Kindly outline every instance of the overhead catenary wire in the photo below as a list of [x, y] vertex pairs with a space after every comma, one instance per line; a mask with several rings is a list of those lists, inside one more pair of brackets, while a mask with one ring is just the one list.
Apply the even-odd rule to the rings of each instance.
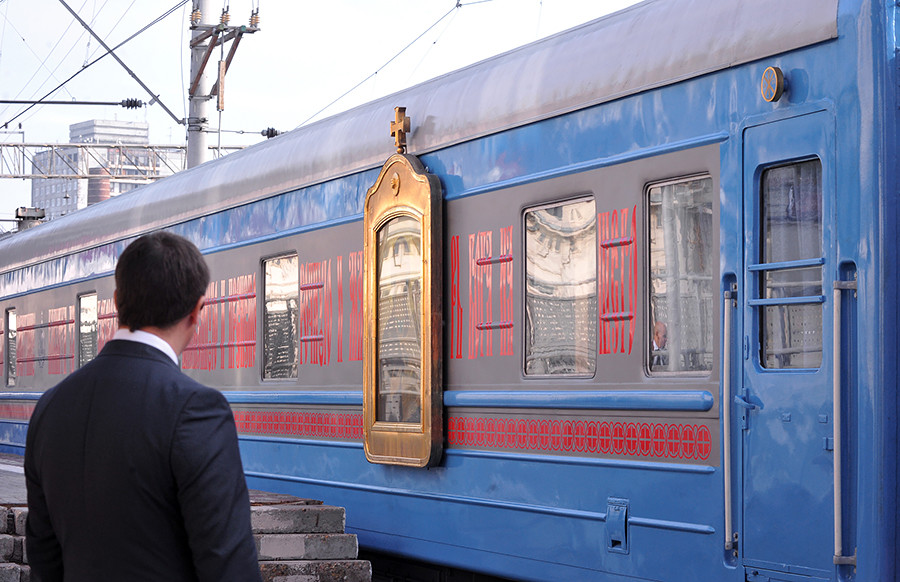
[[64, 0], [58, 0], [88, 31], [131, 76], [151, 97], [151, 104], [154, 102], [158, 103], [166, 113], [172, 117], [177, 123], [182, 124], [186, 120], [177, 118], [165, 104], [152, 91], [115, 53], [90, 27]]
[[[116, 50], [132, 40], [186, 4], [190, 0], [180, 0], [177, 4], [130, 36], [111, 49], [74, 73], [56, 87], [44, 95], [39, 101], [47, 98], [90, 67], [111, 53], [112, 50]], [[35, 104], [28, 107], [9, 120], [3, 123], [1, 127], [6, 127], [11, 123], [26, 113], [38, 104]]]
[[416, 65], [410, 72], [407, 80], [414, 78], [416, 73], [431, 53], [432, 48], [436, 46], [446, 32], [453, 23], [459, 11], [455, 11], [452, 17], [447, 23], [437, 37], [423, 54], [422, 57]]
[[[14, 117], [3, 124], [3, 127], [14, 121], [45, 100], [73, 79], [83, 72], [89, 67], [96, 63], [110, 53], [108, 52], [102, 55], [80, 69], [39, 99], [37, 103], [31, 105], [22, 111]], [[167, 11], [114, 47], [114, 51], [129, 42], [151, 27], [161, 21], [170, 14], [176, 10], [182, 5], [186, 4], [188, 0], [183, 0], [178, 4]], [[74, 20], [67, 26], [66, 31], [74, 24]], [[113, 29], [122, 21], [122, 16], [114, 26]], [[101, 9], [106, 5], [105, 1]], [[54, 48], [51, 52], [56, 49]]]
[[[59, 36], [56, 42], [42, 62], [42, 67], [46, 68], [46, 62], [56, 53], [57, 49], [74, 23], [74, 21], [70, 21], [64, 30]], [[36, 94], [52, 79], [59, 82], [55, 75], [57, 70], [63, 62], [61, 59], [52, 70], [47, 69], [49, 74], [47, 78], [32, 92], [32, 96]], [[40, 68], [35, 71], [16, 96], [16, 99], [25, 90], [40, 70]], [[65, 53], [71, 53], [84, 36], [84, 32], [82, 32]], [[71, 98], [75, 100], [75, 96], [64, 86], [60, 85], [57, 89], [61, 87], [68, 93]], [[100, 8], [101, 12], [109, 0], [105, 0], [103, 4]], [[82, 10], [89, 0], [85, 0], [79, 10]], [[97, 11], [95, 9], [95, 14], [93, 18], [92, 23], [96, 18]]]
[[[131, 4], [124, 10], [112, 27], [106, 34], [108, 38], [118, 27], [132, 9], [137, 0], [132, 0]], [[90, 24], [93, 28], [96, 19], [100, 12], [102, 12], [109, 0], [106, 0], [94, 16]], [[91, 51], [90, 55], [85, 58], [86, 63], [89, 59], [89, 58], [98, 53], [101, 49], [101, 47], [95, 47], [93, 51]], [[87, 43], [90, 43], [90, 35]]]
[[5, 38], [6, 22], [8, 15], [8, 10], [9, 4], [4, 0], [0, 0], [0, 5], [5, 3], [4, 10], [4, 15], [2, 28], [0, 28], [0, 67], [2, 67], [3, 60], [2, 57], [2, 52], [3, 42]]
[[137, 99], [128, 98], [120, 101], [87, 101], [83, 100], [61, 101], [41, 100], [43, 101], [21, 100], [10, 100], [0, 99], [0, 104], [31, 104], [54, 105], [92, 105], [121, 106], [127, 108], [139, 108], [143, 106], [143, 102]]
[[27, 49], [31, 52], [40, 63], [39, 67], [35, 69], [31, 76], [15, 96], [17, 99], [25, 89], [38, 74], [42, 68], [45, 69], [53, 76], [53, 72], [46, 66], [47, 59], [56, 49], [66, 33], [73, 23], [68, 25], [46, 57], [42, 58], [36, 52], [27, 41], [24, 36], [13, 23], [8, 20], [8, 13], [4, 13], [3, 17], [4, 21], [4, 26], [9, 25], [10, 27], [19, 38]]
[[[57, 37], [59, 37], [57, 41], [47, 54], [47, 56], [43, 59], [42, 66], [47, 69], [45, 64], [50, 57], [55, 53], [60, 44], [63, 40], [75, 21], [71, 20], [68, 24], [63, 32]], [[49, 77], [42, 82], [32, 94], [33, 95], [43, 87], [51, 78], [56, 79], [54, 75], [63, 62], [61, 59], [56, 66], [51, 70], [48, 69]], [[95, 0], [94, 15], [92, 18], [91, 23], [93, 25], [99, 13], [103, 11], [110, 0], [104, 0], [104, 2], [99, 9], [96, 9], [96, 2]], [[51, 95], [61, 88], [63, 88], [74, 100], [75, 97], [69, 90], [65, 88], [65, 81], [55, 87], [52, 92], [41, 98], [42, 102], [47, 96]], [[28, 86], [37, 74], [40, 69], [36, 69], [28, 81], [24, 84], [15, 97], [17, 99]], [[85, 33], [83, 31], [66, 52], [71, 53], [81, 40]], [[79, 8], [79, 11], [83, 10], [89, 0], [85, 0]], [[124, 17], [124, 13], [112, 28], [115, 29]], [[21, 112], [16, 118], [25, 113], [33, 107], [32, 106]], [[126, 15], [131, 6], [125, 10]], [[133, 5], [135, 0], [133, 0], [131, 5]], [[90, 41], [88, 40], [88, 45]]]
[[[82, 67], [86, 66], [90, 59], [91, 47], [91, 39], [89, 36], [88, 38], [85, 50], [85, 55]], [[98, 12], [96, 9], [96, 0], [94, 0], [93, 11], [94, 15], [91, 21], [92, 26], [95, 22], [97, 17]], [[78, 10], [81, 11], [81, 9]]]
[[476, 0], [466, 3], [457, 0], [453, 7], [446, 13], [439, 18], [414, 39], [404, 47], [396, 54], [372, 73], [338, 97], [300, 123], [297, 127], [301, 127], [328, 109], [371, 79], [384, 69], [435, 27], [442, 21], [460, 8], [471, 5], [479, 4], [492, 1], [493, 0]]

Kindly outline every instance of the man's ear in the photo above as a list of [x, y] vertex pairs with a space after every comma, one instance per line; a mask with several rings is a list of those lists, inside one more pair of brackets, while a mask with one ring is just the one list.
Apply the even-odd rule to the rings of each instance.
[[188, 322], [192, 328], [200, 323], [200, 313], [201, 312], [205, 302], [205, 295], [200, 298], [195, 306], [189, 314], [189, 318]]

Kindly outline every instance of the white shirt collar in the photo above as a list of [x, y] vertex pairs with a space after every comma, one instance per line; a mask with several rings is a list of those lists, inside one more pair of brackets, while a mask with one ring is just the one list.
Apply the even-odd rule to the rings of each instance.
[[112, 339], [138, 342], [155, 348], [166, 354], [174, 363], [180, 367], [178, 357], [173, 348], [163, 339], [151, 333], [139, 330], [133, 332], [126, 328], [119, 328]]

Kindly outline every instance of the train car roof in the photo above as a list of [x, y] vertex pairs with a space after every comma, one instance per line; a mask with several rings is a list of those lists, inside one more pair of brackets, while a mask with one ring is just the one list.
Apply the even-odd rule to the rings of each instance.
[[5, 271], [82, 249], [126, 238], [265, 197], [379, 166], [395, 151], [388, 130], [395, 106], [405, 106], [413, 122], [408, 152], [418, 154], [623, 97], [837, 37], [837, 0], [755, 0], [751, 2], [724, 2], [720, 0], [648, 0], [624, 10], [486, 60], [277, 137], [15, 235], [0, 241], [0, 270]]

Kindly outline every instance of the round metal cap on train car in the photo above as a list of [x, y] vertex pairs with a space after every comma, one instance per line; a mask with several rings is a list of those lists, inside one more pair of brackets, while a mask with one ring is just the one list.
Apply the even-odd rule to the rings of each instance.
[[760, 88], [763, 99], [767, 102], [777, 102], [782, 96], [785, 89], [785, 82], [784, 75], [781, 69], [777, 67], [767, 67], [762, 76]]

